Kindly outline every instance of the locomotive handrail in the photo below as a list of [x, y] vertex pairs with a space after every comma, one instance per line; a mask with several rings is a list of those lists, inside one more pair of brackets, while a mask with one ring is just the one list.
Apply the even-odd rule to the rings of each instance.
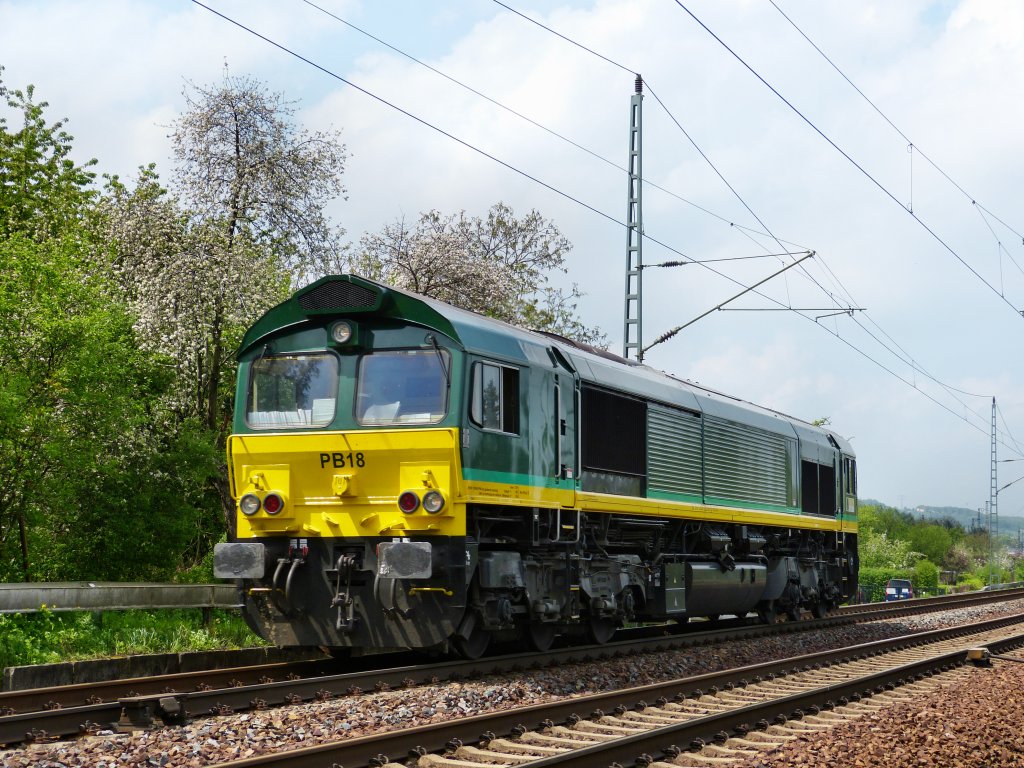
[[44, 610], [56, 612], [67, 611], [97, 611], [143, 609], [207, 609], [216, 608], [231, 609], [240, 607], [238, 591], [232, 584], [119, 583], [115, 582], [67, 582], [63, 583], [12, 583], [0, 584], [0, 614], [32, 613]]

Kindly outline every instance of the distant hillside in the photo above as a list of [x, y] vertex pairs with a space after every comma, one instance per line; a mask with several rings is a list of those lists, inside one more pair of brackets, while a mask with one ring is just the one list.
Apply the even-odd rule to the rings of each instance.
[[[950, 517], [963, 525], [966, 529], [970, 529], [972, 523], [978, 526], [978, 511], [956, 507], [941, 507], [919, 506], [910, 511], [916, 516], [928, 519], [939, 519]], [[1024, 531], [1024, 517], [1004, 515], [999, 515], [998, 530], [1001, 535], [1016, 536], [1019, 530]], [[981, 522], [982, 527], [987, 525], [983, 511]]]
[[[978, 511], [960, 507], [920, 505], [912, 508], [906, 508], [902, 511], [912, 514], [916, 518], [924, 518], [928, 520], [939, 520], [949, 518], [963, 526], [966, 530], [970, 530], [972, 525], [978, 525]], [[1000, 515], [998, 524], [1000, 535], [1016, 536], [1019, 529], [1024, 531], [1024, 517]], [[892, 506], [881, 502], [870, 499], [862, 499], [859, 503], [867, 505]], [[983, 528], [986, 522], [983, 518], [981, 523]]]

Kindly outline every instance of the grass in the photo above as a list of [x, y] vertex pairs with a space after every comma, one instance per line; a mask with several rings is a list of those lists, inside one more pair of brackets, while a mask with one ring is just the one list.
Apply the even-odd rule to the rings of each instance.
[[0, 668], [5, 667], [127, 655], [231, 649], [264, 645], [262, 640], [250, 630], [236, 611], [213, 611], [209, 625], [204, 625], [201, 610], [142, 610], [97, 613], [85, 612], [56, 613], [44, 610], [33, 614], [0, 615]]

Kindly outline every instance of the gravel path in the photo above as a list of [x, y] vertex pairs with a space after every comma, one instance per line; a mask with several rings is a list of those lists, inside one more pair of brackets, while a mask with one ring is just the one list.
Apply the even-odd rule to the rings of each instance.
[[[468, 681], [345, 696], [333, 700], [215, 718], [199, 719], [184, 728], [165, 728], [133, 734], [103, 734], [74, 741], [35, 745], [0, 753], [0, 764], [6, 768], [56, 768], [146, 766], [173, 768], [199, 768], [216, 762], [435, 722], [492, 711], [655, 682], [878, 640], [899, 635], [1022, 612], [1024, 601], [876, 622], [793, 635], [617, 659]], [[969, 710], [972, 718], [986, 717], [991, 721], [973, 737], [977, 751], [1008, 718], [999, 713], [1015, 683], [1021, 692], [1019, 676], [1006, 686], [980, 685], [970, 691], [988, 703], [974, 702]], [[857, 762], [847, 756], [819, 760], [809, 742], [787, 746], [799, 751], [799, 755], [763, 765], [873, 766], [915, 764], [899, 762]], [[879, 714], [880, 739], [892, 745], [894, 732], [913, 737], [928, 730], [898, 719], [899, 729]], [[1018, 762], [924, 763], [920, 765], [1024, 765], [1024, 758]], [[999, 668], [980, 672], [994, 678], [1024, 671]], [[969, 699], [963, 694], [942, 699], [950, 706]], [[845, 737], [851, 750], [858, 747], [860, 737]], [[1024, 694], [1015, 692], [1017, 706], [1024, 710]], [[1019, 710], [1013, 724], [1024, 723]], [[821, 743], [832, 743], [833, 737], [825, 736]], [[869, 727], [868, 722], [846, 728]], [[929, 701], [924, 706], [940, 706]]]

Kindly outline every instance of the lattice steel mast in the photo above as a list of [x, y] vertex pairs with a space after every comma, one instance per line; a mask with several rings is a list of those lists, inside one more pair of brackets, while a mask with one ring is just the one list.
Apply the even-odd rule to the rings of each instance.
[[635, 81], [635, 93], [631, 98], [628, 167], [626, 277], [625, 292], [623, 346], [623, 357], [629, 358], [632, 349], [634, 359], [643, 362], [642, 327], [642, 110], [642, 77], [637, 73]]
[[993, 396], [992, 403], [991, 423], [990, 482], [989, 518], [989, 584], [996, 584], [995, 569], [995, 551], [997, 546], [998, 528], [998, 499], [997, 464], [997, 433], [996, 410], [996, 400]]

